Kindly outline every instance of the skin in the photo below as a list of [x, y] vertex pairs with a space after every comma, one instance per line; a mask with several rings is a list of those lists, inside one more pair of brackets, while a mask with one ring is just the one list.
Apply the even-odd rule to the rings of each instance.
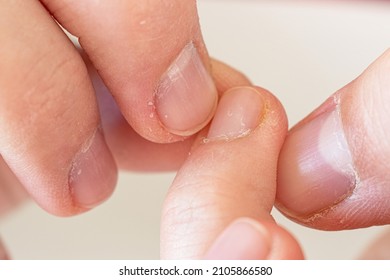
[[[299, 200], [300, 205], [308, 205], [312, 203], [310, 197], [304, 195], [297, 197], [292, 193], [300, 193], [311, 190], [306, 186], [301, 185], [289, 186], [289, 192], [284, 184], [279, 186], [277, 197], [279, 208], [288, 216], [298, 222], [310, 227], [328, 230], [350, 229], [389, 224], [390, 220], [390, 207], [387, 201], [390, 195], [388, 187], [390, 182], [388, 171], [390, 165], [387, 159], [390, 155], [390, 148], [388, 140], [390, 135], [387, 128], [390, 124], [390, 114], [388, 108], [390, 101], [389, 89], [390, 85], [387, 76], [390, 70], [390, 51], [388, 50], [374, 62], [356, 79], [337, 92], [327, 101], [301, 122], [298, 127], [311, 122], [319, 115], [333, 106], [333, 97], [336, 96], [339, 102], [341, 129], [345, 136], [346, 143], [349, 150], [353, 168], [357, 178], [352, 185], [352, 189], [341, 198], [329, 204], [324, 204], [319, 211], [297, 214], [297, 209], [292, 207], [294, 200]], [[293, 152], [282, 152], [280, 161], [285, 162], [293, 160]], [[292, 128], [286, 142], [293, 137], [297, 130]], [[318, 200], [315, 204], [321, 204], [322, 200]], [[295, 174], [290, 174], [288, 176], [302, 176]], [[281, 170], [287, 175], [288, 170]]]
[[[13, 206], [24, 199], [23, 188], [48, 212], [62, 216], [75, 215], [89, 210], [109, 197], [115, 187], [117, 167], [140, 171], [179, 170], [165, 203], [162, 215], [161, 243], [162, 258], [203, 258], [223, 230], [237, 218], [246, 217], [256, 220], [266, 228], [271, 238], [263, 242], [272, 249], [263, 258], [276, 259], [298, 259], [303, 257], [301, 250], [293, 237], [273, 221], [270, 211], [275, 202], [284, 213], [298, 222], [312, 227], [336, 230], [389, 223], [388, 204], [379, 202], [387, 198], [387, 155], [390, 151], [384, 134], [376, 133], [386, 131], [390, 118], [386, 109], [388, 85], [387, 79], [389, 54], [385, 54], [358, 79], [342, 90], [342, 121], [359, 174], [369, 182], [374, 178], [378, 180], [376, 191], [379, 195], [372, 197], [360, 191], [359, 199], [367, 202], [357, 206], [348, 200], [339, 201], [334, 211], [324, 211], [314, 220], [292, 214], [287, 202], [293, 199], [276, 188], [278, 158], [287, 133], [287, 119], [280, 103], [267, 90], [253, 87], [263, 99], [267, 107], [260, 124], [247, 135], [230, 141], [214, 141], [204, 144], [202, 140], [208, 133], [208, 121], [188, 128], [184, 131], [172, 131], [155, 118], [150, 118], [150, 109], [147, 105], [165, 72], [183, 49], [190, 43], [194, 45], [204, 68], [212, 77], [220, 97], [236, 86], [250, 86], [250, 82], [241, 74], [220, 62], [210, 60], [203, 42], [198, 21], [195, 1], [107, 1], [98, 6], [96, 1], [53, 0], [37, 1], [0, 1], [0, 38], [1, 42], [0, 95], [0, 153], [1, 157], [0, 174], [1, 191], [14, 196]], [[81, 53], [74, 47], [52, 18], [50, 14], [68, 31], [80, 38]], [[352, 137], [357, 132], [363, 135], [370, 134], [369, 141], [353, 146]], [[349, 209], [354, 209], [351, 219], [340, 228], [338, 221]], [[374, 165], [365, 166], [363, 161], [368, 155], [374, 159]], [[358, 154], [359, 147], [364, 147], [366, 155]], [[279, 161], [287, 161], [290, 155], [282, 155]], [[302, 122], [310, 122], [315, 113]], [[0, 255], [7, 256], [1, 245]], [[366, 207], [379, 204], [375, 210]], [[98, 147], [93, 145], [99, 136]], [[11, 207], [4, 207], [3, 214]], [[196, 170], [200, 176], [192, 176]], [[243, 171], [236, 172], [238, 165]], [[213, 114], [219, 107], [211, 109]], [[171, 24], [179, 19], [179, 24]]]
[[[106, 2], [86, 1], [22, 1], [2, 2], [0, 27], [2, 44], [1, 51], [0, 83], [2, 90], [0, 107], [2, 114], [1, 123], [0, 154], [30, 194], [44, 209], [56, 215], [67, 216], [83, 212], [107, 199], [114, 189], [116, 178], [116, 165], [101, 133], [102, 123], [92, 82], [82, 57], [51, 16], [71, 33], [79, 38], [80, 43], [114, 98], [125, 121], [144, 138], [160, 143], [181, 141], [185, 138], [181, 134], [192, 135], [208, 123], [195, 124], [185, 131], [172, 133], [155, 117], [151, 118], [153, 106], [147, 106], [153, 98], [164, 73], [184, 48], [191, 44], [205, 72], [210, 72], [210, 62], [200, 32], [195, 1], [110, 1]], [[100, 143], [98, 147], [100, 159], [78, 164], [92, 169], [80, 176], [73, 176], [72, 172], [78, 159], [89, 147], [97, 134]], [[70, 185], [75, 177], [79, 177], [78, 184], [85, 199], [88, 191], [91, 200], [84, 205], [75, 199], [76, 187]], [[181, 19], [173, 33], [171, 22], [177, 18]], [[86, 182], [93, 184], [100, 193], [89, 190]], [[208, 119], [213, 114], [209, 111], [200, 119]], [[107, 170], [107, 174], [98, 174], [98, 169]], [[155, 42], [164, 41], [164, 47]], [[36, 24], [31, 24], [32, 17]]]

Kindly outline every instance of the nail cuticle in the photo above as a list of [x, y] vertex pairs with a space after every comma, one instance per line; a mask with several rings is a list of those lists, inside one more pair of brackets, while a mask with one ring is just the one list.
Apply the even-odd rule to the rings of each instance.
[[286, 207], [282, 204], [278, 202], [275, 203], [276, 208], [280, 210], [286, 217], [301, 224], [305, 225], [309, 225], [315, 223], [315, 221], [320, 220], [327, 216], [330, 213], [334, 211], [339, 207], [348, 202], [348, 199], [352, 197], [356, 191], [356, 187], [352, 187], [350, 192], [341, 197], [329, 206], [320, 209], [309, 213], [301, 214], [297, 213]]

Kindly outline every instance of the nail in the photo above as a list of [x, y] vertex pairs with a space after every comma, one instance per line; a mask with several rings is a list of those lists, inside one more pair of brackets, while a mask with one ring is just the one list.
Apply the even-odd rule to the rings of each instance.
[[311, 215], [315, 213], [326, 209], [338, 203], [347, 197], [353, 190], [357, 181], [357, 177], [348, 144], [344, 133], [339, 110], [336, 103], [333, 107], [293, 130], [287, 137], [281, 152], [278, 169], [278, 201], [293, 215]]
[[254, 129], [258, 127], [261, 121], [265, 106], [263, 98], [259, 92], [253, 88], [249, 87], [237, 87], [226, 92], [221, 99], [216, 111], [216, 112], [208, 133], [207, 140], [213, 140], [217, 139], [226, 140], [231, 140], [249, 135]]
[[184, 48], [162, 77], [156, 92], [155, 97], [156, 111], [162, 125], [170, 132], [182, 136], [192, 135], [200, 130], [209, 122], [212, 117], [216, 107], [218, 94], [215, 86], [213, 80], [204, 66], [196, 48], [193, 43], [188, 43]]
[[204, 259], [215, 260], [255, 260], [266, 259], [270, 252], [271, 248], [271, 236], [267, 229], [261, 224], [255, 220], [248, 218], [240, 218], [228, 226], [217, 238], [206, 254]]
[[82, 208], [89, 209], [93, 208], [107, 199], [112, 194], [117, 178], [117, 174], [116, 165], [108, 148], [101, 132], [97, 130], [90, 140], [86, 142], [75, 158], [69, 175], [69, 185], [75, 204]]

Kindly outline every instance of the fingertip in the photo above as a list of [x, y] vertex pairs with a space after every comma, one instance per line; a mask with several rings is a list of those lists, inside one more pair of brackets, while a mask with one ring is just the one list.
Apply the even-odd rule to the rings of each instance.
[[103, 135], [99, 128], [84, 142], [79, 150], [73, 157], [68, 168], [64, 167], [61, 171], [57, 170], [58, 173], [46, 176], [39, 179], [46, 183], [53, 176], [51, 189], [41, 188], [33, 184], [28, 189], [31, 195], [44, 210], [56, 216], [63, 217], [68, 217], [84, 213], [96, 207], [108, 199], [114, 191], [117, 180], [117, 167], [115, 161], [110, 152]]
[[[9, 40], [3, 49], [2, 58], [7, 58], [1, 70], [0, 81], [2, 90], [0, 106], [1, 115], [0, 122], [0, 153], [6, 163], [32, 197], [47, 211], [56, 215], [67, 216], [79, 213], [101, 201], [111, 193], [115, 179], [114, 163], [102, 138], [94, 142], [89, 140], [99, 123], [99, 116], [95, 96], [85, 66], [71, 43], [41, 2], [33, 1], [21, 5], [23, 6], [9, 4], [0, 16], [4, 19], [2, 29]], [[81, 203], [76, 203], [73, 195], [82, 192], [89, 193], [91, 200], [86, 199], [84, 195], [79, 195]], [[31, 25], [31, 18], [36, 19], [36, 25]], [[30, 32], [17, 32], [27, 27]], [[73, 169], [72, 177], [68, 174]], [[82, 145], [87, 140], [88, 144]]]
[[203, 62], [194, 43], [190, 41], [183, 49], [177, 57], [171, 64], [163, 75], [155, 93], [155, 100], [154, 104], [160, 123], [170, 132], [179, 136], [189, 136], [194, 134], [206, 126], [211, 119], [216, 108], [218, 97], [217, 90], [214, 83]]
[[[75, 1], [64, 10], [62, 1], [43, 1], [48, 10], [50, 10], [58, 22], [70, 32], [80, 38], [80, 43], [96, 68], [115, 99], [124, 117], [137, 133], [150, 141], [158, 143], [171, 143], [181, 141], [187, 137], [195, 134], [206, 126], [212, 118], [217, 103], [218, 95], [214, 82], [210, 74], [209, 59], [200, 29], [196, 1], [172, 0], [168, 2], [154, 1], [150, 2], [138, 1], [79, 2]], [[105, 24], [101, 25], [102, 17]], [[75, 19], [69, 22], [69, 18]], [[96, 26], [101, 27], [97, 31]], [[179, 20], [180, 24], [175, 23]]]
[[267, 259], [272, 260], [300, 260], [304, 259], [304, 254], [301, 246], [295, 237], [288, 231], [279, 225], [275, 223], [268, 223], [267, 225], [273, 237], [273, 241], [271, 247], [272, 248], [269, 255]]
[[266, 106], [265, 111], [264, 121], [270, 129], [271, 137], [276, 137], [280, 138], [282, 142], [283, 142], [287, 134], [288, 128], [288, 120], [286, 112], [284, 107], [278, 98], [268, 90], [264, 88], [257, 86], [253, 87], [263, 96], [266, 101]]
[[294, 237], [289, 232], [277, 225], [272, 221], [261, 221], [250, 218], [239, 218], [226, 227], [216, 239], [205, 255], [204, 259], [219, 260], [280, 260], [284, 259], [295, 260], [304, 258], [303, 253], [300, 246]]
[[352, 192], [355, 186], [356, 178], [356, 174], [348, 144], [346, 140], [341, 121], [339, 104], [335, 102], [329, 110], [317, 115], [303, 124], [296, 127], [289, 133], [282, 148], [278, 165], [278, 184], [277, 195], [278, 201], [294, 215], [305, 216], [318, 212], [331, 206], [342, 200]]
[[217, 140], [232, 140], [246, 136], [252, 132], [260, 125], [266, 110], [266, 102], [259, 91], [252, 87], [236, 87], [225, 92], [219, 104], [215, 115], [210, 127], [208, 134], [207, 139], [212, 141]]
[[231, 223], [217, 238], [211, 246], [204, 258], [210, 260], [257, 260], [266, 259], [271, 250], [271, 236], [266, 227], [256, 220], [248, 218], [239, 218]]
[[386, 107], [389, 102], [389, 95], [385, 94], [390, 87], [387, 76], [390, 63], [390, 51], [387, 51], [356, 79], [334, 94], [322, 105], [290, 131], [282, 148], [278, 166], [277, 207], [287, 216], [295, 221], [310, 227], [327, 230], [351, 229], [386, 224], [390, 222], [390, 209], [387, 202], [390, 196], [388, 170], [390, 166], [388, 160], [390, 153], [388, 142], [389, 111]]
[[[254, 131], [258, 129], [263, 129], [264, 137], [274, 137], [278, 139], [278, 143], [283, 141], [287, 133], [288, 124], [286, 114], [284, 108], [278, 99], [266, 89], [256, 86], [237, 86], [230, 89], [223, 93], [209, 130], [209, 137], [229, 140], [243, 136], [249, 135]], [[234, 137], [229, 137], [230, 133]]]

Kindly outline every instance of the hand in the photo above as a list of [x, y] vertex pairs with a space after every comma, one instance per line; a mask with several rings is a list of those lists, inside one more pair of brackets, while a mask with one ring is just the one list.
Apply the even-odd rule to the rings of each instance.
[[[286, 126], [283, 111], [262, 90], [257, 89], [269, 105], [259, 127], [249, 121], [248, 114], [259, 112], [253, 110], [256, 100], [246, 101], [250, 92], [236, 89], [227, 93], [222, 97], [208, 135], [212, 138], [221, 135], [194, 150], [189, 160], [179, 172], [166, 204], [162, 229], [163, 256], [171, 258], [199, 258], [206, 252], [206, 258], [224, 259], [275, 258], [301, 258], [302, 254], [295, 240], [273, 222], [269, 215], [275, 187], [276, 158], [284, 138], [283, 130]], [[388, 186], [390, 182], [388, 158], [390, 154], [388, 129], [390, 122], [388, 106], [390, 102], [388, 75], [390, 71], [390, 51], [387, 51], [357, 79], [339, 91], [320, 107], [290, 131], [281, 151], [278, 167], [277, 205], [285, 215], [304, 225], [327, 230], [350, 229], [390, 223], [390, 210]], [[365, 251], [361, 258], [388, 258], [389, 238], [388, 232]], [[251, 219], [240, 219], [223, 230], [229, 222], [239, 217], [251, 217]], [[250, 123], [249, 134], [242, 133], [246, 127], [240, 125]], [[210, 248], [212, 235], [220, 235]], [[258, 133], [262, 136], [253, 143]], [[277, 232], [285, 232], [281, 238]]]
[[162, 143], [180, 141], [202, 129], [209, 121], [214, 113], [217, 101], [217, 91], [210, 75], [210, 62], [200, 33], [195, 0], [149, 1], [76, 1], [69, 0], [37, 1], [1, 1], [0, 22], [1, 59], [0, 74], [0, 156], [16, 175], [32, 197], [46, 210], [56, 215], [67, 216], [87, 211], [108, 198], [115, 185], [117, 173], [116, 164], [103, 136], [95, 93], [85, 65], [76, 49], [55, 21], [59, 22], [66, 30], [80, 38], [81, 45], [113, 95], [127, 123], [145, 138]]
[[[107, 133], [107, 141], [120, 166], [129, 169], [156, 170], [177, 168], [184, 159], [195, 137], [188, 137], [202, 129], [209, 121], [215, 110], [217, 99], [217, 91], [222, 92], [228, 88], [249, 83], [238, 73], [228, 74], [217, 69], [229, 69], [221, 63], [214, 62], [214, 78], [217, 83], [217, 90], [209, 74], [210, 65], [200, 33], [196, 13], [195, 1], [181, 1], [170, 1], [168, 8], [166, 2], [108, 2], [102, 6], [96, 6], [95, 2], [63, 1], [42, 1], [46, 8], [65, 29], [80, 38], [80, 43], [94, 66], [89, 68], [100, 102], [103, 120], [101, 124], [96, 100], [88, 72], [79, 54], [39, 2], [14, 1], [3, 5], [0, 25], [2, 42], [0, 84], [3, 90], [0, 103], [1, 121], [0, 151], [2, 158], [28, 191], [43, 208], [56, 215], [71, 215], [86, 211], [104, 200], [112, 193], [116, 178], [116, 166], [101, 130], [101, 125]], [[273, 203], [274, 183], [263, 210], [264, 218], [268, 220], [267, 211]], [[141, 160], [127, 157], [128, 152], [147, 152]], [[110, 97], [94, 71], [95, 67], [115, 99]], [[214, 228], [215, 232], [230, 221], [227, 216]], [[141, 137], [161, 143], [174, 142], [189, 138], [176, 144], [156, 144], [147, 141]], [[282, 135], [286, 130], [281, 129], [276, 144], [280, 146]], [[275, 231], [282, 236], [287, 234], [276, 227]], [[11, 174], [7, 167], [3, 167], [7, 174]], [[221, 215], [212, 211], [211, 215]], [[214, 238], [212, 233], [208, 241]]]
[[[278, 101], [268, 92], [260, 88], [244, 87], [236, 87], [241, 84], [249, 85], [247, 79], [225, 65], [214, 61], [215, 79], [221, 92], [228, 90], [223, 95], [210, 129], [204, 129], [193, 142], [192, 148], [186, 142], [167, 144], [156, 144], [146, 140], [135, 133], [129, 125], [125, 122], [112, 102], [102, 102], [102, 115], [112, 116], [108, 121], [103, 122], [103, 127], [111, 132], [107, 134], [108, 142], [117, 148], [114, 153], [120, 155], [120, 150], [124, 155], [120, 161], [121, 165], [140, 170], [160, 169], [166, 161], [173, 167], [181, 164], [191, 148], [191, 155], [180, 170], [169, 194], [164, 208], [162, 234], [162, 257], [170, 258], [302, 258], [302, 254], [295, 240], [284, 230], [276, 225], [269, 213], [274, 201], [277, 157], [287, 130], [285, 113]], [[100, 101], [107, 101], [110, 97], [98, 79], [92, 73]], [[237, 231], [237, 226], [240, 233], [236, 244], [244, 247], [237, 247], [232, 251], [224, 251], [227, 242], [231, 243], [231, 232]], [[223, 229], [239, 217], [247, 217], [236, 222], [226, 230]], [[138, 160], [134, 163], [134, 157], [126, 157], [136, 151]], [[167, 158], [155, 155], [171, 155]], [[243, 169], [238, 171], [237, 164]], [[253, 153], [252, 147], [257, 147]], [[245, 252], [248, 247], [251, 252]], [[118, 145], [113, 145], [116, 140]]]
[[[102, 111], [103, 125], [107, 140], [120, 166], [129, 170], [146, 171], [179, 170], [175, 180], [167, 196], [162, 216], [161, 241], [161, 257], [170, 259], [187, 258], [302, 258], [302, 253], [296, 242], [289, 233], [276, 225], [269, 213], [274, 203], [276, 170], [277, 157], [287, 129], [287, 123], [285, 113], [281, 105], [270, 93], [263, 89], [250, 87], [250, 82], [239, 72], [218, 61], [212, 61], [213, 77], [219, 91], [222, 95], [212, 124], [184, 142], [165, 144], [158, 144], [151, 142], [140, 136], [126, 123], [106, 89], [92, 69], [91, 73]], [[239, 217], [247, 217], [233, 224], [227, 232], [235, 229], [236, 225], [251, 235], [251, 226], [264, 229], [266, 237], [254, 234], [252, 239], [243, 238], [249, 242], [236, 250], [244, 250], [244, 255], [238, 255], [234, 252], [222, 251], [224, 233], [218, 238], [224, 229]], [[245, 245], [255, 250], [245, 253]], [[276, 247], [273, 251], [263, 251], [267, 248]], [[258, 148], [253, 152], [252, 147]]]
[[[198, 251], [198, 257], [215, 258], [246, 258], [301, 258], [302, 254], [294, 239], [284, 230], [278, 227], [269, 214], [274, 199], [277, 155], [286, 131], [286, 119], [282, 107], [274, 97], [263, 89], [247, 87], [237, 87], [224, 94], [209, 132], [203, 131], [195, 143], [189, 159], [180, 171], [167, 200], [164, 213], [163, 239], [164, 257], [195, 257]], [[226, 225], [240, 216], [253, 218], [240, 219], [224, 231]], [[199, 241], [192, 247], [185, 246], [186, 242], [194, 243], [194, 238]], [[250, 152], [252, 146], [258, 146], [255, 153]], [[211, 245], [215, 238], [223, 232], [214, 245]], [[232, 241], [241, 247], [230, 247]], [[243, 170], [236, 170], [239, 163]], [[200, 219], [187, 219], [200, 216]], [[182, 219], [188, 224], [179, 223]], [[262, 176], [253, 176], [254, 172]], [[238, 230], [239, 236], [233, 233]], [[183, 230], [188, 234], [182, 235]], [[183, 243], [183, 247], [176, 246]], [[247, 253], [245, 249], [252, 249]]]

